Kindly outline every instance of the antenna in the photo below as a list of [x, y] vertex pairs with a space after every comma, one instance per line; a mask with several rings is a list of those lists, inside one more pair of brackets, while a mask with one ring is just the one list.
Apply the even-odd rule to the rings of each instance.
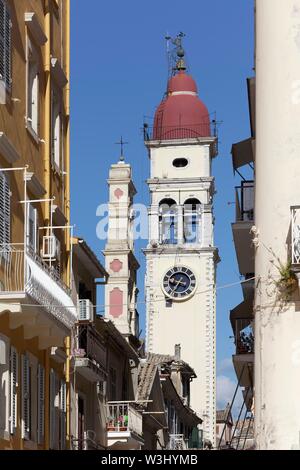
[[[167, 34], [165, 37], [166, 43], [166, 49], [168, 64], [168, 78], [170, 78], [179, 70], [186, 70], [185, 60], [184, 62], [185, 52], [182, 43], [183, 38], [186, 36], [184, 32], [179, 32], [179, 34], [174, 38]], [[174, 44], [174, 48], [170, 48], [170, 44]]]

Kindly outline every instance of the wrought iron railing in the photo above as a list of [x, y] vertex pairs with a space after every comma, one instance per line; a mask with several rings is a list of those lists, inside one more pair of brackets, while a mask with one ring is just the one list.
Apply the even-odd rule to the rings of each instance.
[[75, 357], [86, 357], [94, 363], [104, 369], [106, 368], [106, 349], [102, 343], [100, 336], [94, 328], [90, 325], [77, 325], [76, 329], [77, 331], [77, 337], [76, 346], [73, 352]]
[[300, 206], [292, 206], [291, 209], [291, 251], [292, 265], [297, 268], [300, 269]]
[[158, 140], [195, 139], [212, 136], [217, 137], [217, 133], [218, 123], [214, 120], [210, 122], [209, 121], [196, 124], [180, 123], [171, 126], [167, 126], [155, 125], [151, 127], [144, 123], [144, 141]]
[[240, 320], [236, 320], [236, 325], [235, 330], [236, 332], [235, 337], [236, 351], [238, 355], [247, 354], [254, 354], [254, 337], [251, 325], [249, 325], [249, 321], [243, 319]]
[[250, 222], [254, 221], [254, 181], [243, 181], [241, 186], [235, 188], [236, 192], [236, 221], [250, 221]]
[[27, 294], [38, 304], [42, 305], [45, 310], [70, 329], [74, 324], [76, 311], [72, 303], [69, 290], [61, 281], [59, 282], [49, 266], [36, 254], [33, 255], [23, 244], [2, 244], [0, 247], [0, 293], [4, 296], [8, 294], [19, 293]]
[[0, 244], [0, 272], [1, 292], [24, 292], [25, 287], [24, 250], [24, 244]]
[[142, 415], [140, 411], [135, 408], [134, 404], [123, 402], [112, 402], [107, 404], [107, 419], [106, 424], [107, 432], [112, 432], [116, 433], [129, 432], [133, 433], [141, 437], [143, 433], [142, 426]]
[[168, 451], [169, 450], [187, 450], [188, 448], [188, 444], [187, 440], [184, 439], [184, 435], [180, 434], [171, 434], [169, 437]]
[[26, 278], [28, 277], [28, 273], [25, 267], [26, 265], [26, 255], [28, 256], [44, 271], [70, 296], [70, 289], [65, 285], [57, 271], [46, 263], [36, 252], [29, 247], [25, 248], [23, 243], [17, 243], [15, 244], [0, 244], [0, 280], [2, 284], [2, 291], [7, 292], [22, 292], [25, 290]]

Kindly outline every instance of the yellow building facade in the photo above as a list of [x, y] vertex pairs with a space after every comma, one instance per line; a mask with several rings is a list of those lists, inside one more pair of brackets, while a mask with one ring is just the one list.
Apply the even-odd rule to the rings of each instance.
[[76, 307], [71, 294], [71, 268], [72, 260], [70, 214], [69, 101], [70, 0], [0, 0], [0, 449], [63, 449], [69, 447], [69, 350], [71, 331], [76, 319]]

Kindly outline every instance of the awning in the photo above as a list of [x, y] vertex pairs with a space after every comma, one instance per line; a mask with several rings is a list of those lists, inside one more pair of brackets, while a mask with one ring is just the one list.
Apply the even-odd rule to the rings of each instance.
[[254, 142], [253, 138], [250, 138], [243, 141], [241, 141], [232, 145], [232, 149], [231, 151], [232, 155], [232, 159], [234, 171], [235, 171], [239, 168], [254, 161]]
[[253, 319], [253, 300], [251, 299], [247, 299], [242, 302], [236, 307], [232, 310], [230, 312], [230, 319], [233, 330], [235, 334], [236, 322], [238, 320], [245, 320], [245, 323], [244, 328], [249, 325]]
[[250, 117], [251, 131], [252, 137], [255, 137], [256, 125], [255, 127], [256, 121], [256, 79], [257, 78], [253, 77], [247, 79], [248, 90], [249, 110]]

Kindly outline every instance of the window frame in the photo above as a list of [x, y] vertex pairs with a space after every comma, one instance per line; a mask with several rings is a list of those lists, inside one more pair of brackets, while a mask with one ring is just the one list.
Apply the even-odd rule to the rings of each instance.
[[[40, 60], [38, 50], [38, 48], [35, 43], [27, 33], [26, 42], [26, 127], [27, 129], [38, 144], [40, 141], [39, 135], [40, 131], [40, 108], [41, 110], [40, 101]], [[34, 110], [33, 95], [33, 90], [35, 79], [37, 84], [36, 89], [35, 97], [36, 103], [35, 120], [33, 110]]]

